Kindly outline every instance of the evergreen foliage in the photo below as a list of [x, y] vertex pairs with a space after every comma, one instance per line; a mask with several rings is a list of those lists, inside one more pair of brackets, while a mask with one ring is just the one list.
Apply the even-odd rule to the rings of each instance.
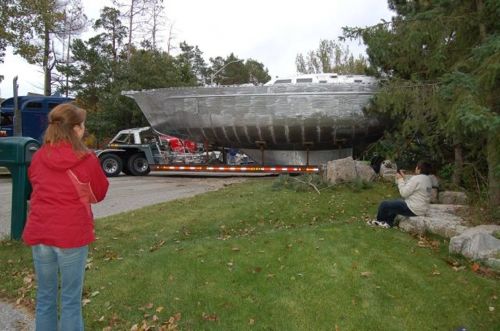
[[500, 203], [500, 98], [500, 40], [499, 25], [500, 2], [493, 0], [448, 0], [426, 1], [388, 0], [389, 7], [395, 11], [395, 15], [390, 22], [384, 22], [368, 28], [344, 28], [344, 38], [362, 38], [367, 47], [368, 59], [373, 69], [383, 81], [380, 93], [375, 97], [373, 110], [391, 120], [385, 138], [377, 146], [396, 159], [408, 154], [415, 159], [425, 157], [446, 168], [453, 167], [453, 178], [455, 185], [471, 188], [472, 183], [488, 187], [490, 206], [497, 214]]

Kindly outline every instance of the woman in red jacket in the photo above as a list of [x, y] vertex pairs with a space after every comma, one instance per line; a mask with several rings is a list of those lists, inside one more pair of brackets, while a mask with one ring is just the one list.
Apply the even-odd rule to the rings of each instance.
[[[44, 137], [44, 144], [35, 154], [28, 171], [28, 176], [33, 188], [30, 203], [30, 209], [26, 226], [23, 233], [23, 241], [32, 247], [33, 258], [37, 282], [36, 331], [71, 330], [84, 330], [81, 301], [85, 267], [88, 251], [88, 245], [95, 240], [93, 218], [90, 204], [104, 200], [109, 184], [95, 155], [81, 142], [85, 129], [86, 111], [70, 104], [63, 104], [54, 108], [48, 115], [49, 124]], [[59, 281], [60, 274], [60, 298], [61, 306], [59, 322], [57, 308]]]

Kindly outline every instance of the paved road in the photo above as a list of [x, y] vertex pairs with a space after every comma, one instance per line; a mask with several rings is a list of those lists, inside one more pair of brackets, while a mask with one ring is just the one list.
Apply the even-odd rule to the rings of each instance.
[[[92, 206], [95, 218], [99, 218], [132, 210], [145, 206], [181, 198], [187, 197], [206, 192], [216, 190], [227, 184], [235, 183], [245, 181], [246, 177], [211, 176], [212, 177], [169, 175], [154, 173], [144, 177], [135, 177], [121, 176], [110, 179], [110, 187], [106, 199], [102, 202]], [[12, 183], [9, 177], [3, 176], [0, 179], [0, 239], [4, 239], [10, 235], [10, 219]]]
[[[106, 199], [93, 207], [94, 217], [99, 218], [132, 210], [145, 206], [181, 198], [187, 197], [206, 192], [216, 190], [228, 184], [244, 182], [250, 176], [242, 177], [217, 176], [205, 177], [200, 176], [170, 175], [153, 173], [145, 177], [130, 177], [122, 176], [110, 179], [110, 187]], [[9, 303], [0, 301], [0, 331], [34, 330], [33, 317]], [[10, 177], [0, 176], [0, 240], [10, 237], [10, 216], [12, 183]]]

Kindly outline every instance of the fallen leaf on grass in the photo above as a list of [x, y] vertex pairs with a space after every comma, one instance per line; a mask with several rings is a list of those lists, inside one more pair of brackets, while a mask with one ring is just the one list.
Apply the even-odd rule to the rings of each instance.
[[237, 252], [240, 251], [240, 248], [236, 247], [234, 247], [230, 250]]
[[164, 241], [166, 240], [160, 240], [160, 241], [155, 243], [154, 245], [149, 248], [150, 252], [152, 252], [157, 250], [163, 246], [164, 246], [166, 242]]
[[91, 302], [91, 300], [89, 299], [83, 299], [82, 302], [82, 306], [85, 306]]
[[250, 325], [254, 325], [255, 324], [255, 320], [252, 318], [250, 318], [249, 321], [248, 325], [249, 324]]
[[458, 266], [460, 267], [453, 266], [452, 269], [456, 272], [463, 270], [465, 270], [465, 266]]
[[178, 313], [173, 316], [170, 317], [168, 321], [164, 322], [161, 326], [159, 330], [162, 331], [174, 331], [178, 330], [178, 327], [177, 322], [180, 321], [181, 317], [181, 313]]
[[361, 276], [364, 277], [368, 277], [372, 275], [372, 272], [366, 271], [365, 272], [361, 272]]
[[30, 275], [23, 278], [24, 285], [25, 284], [29, 284], [33, 282], [34, 278], [32, 275]]
[[430, 248], [434, 250], [438, 250], [440, 246], [440, 245], [439, 241], [435, 240], [430, 240], [424, 236], [420, 235], [418, 238], [419, 242], [418, 240], [417, 246], [423, 248]]
[[496, 271], [492, 269], [481, 265], [477, 263], [474, 263], [471, 267], [472, 271], [478, 274], [486, 277], [497, 278], [500, 276], [500, 274]]
[[218, 321], [218, 316], [215, 314], [209, 314], [203, 313], [202, 316], [203, 319], [207, 321]]
[[164, 309], [164, 308], [165, 307], [161, 306], [157, 308], [156, 311], [157, 313], [161, 313]]

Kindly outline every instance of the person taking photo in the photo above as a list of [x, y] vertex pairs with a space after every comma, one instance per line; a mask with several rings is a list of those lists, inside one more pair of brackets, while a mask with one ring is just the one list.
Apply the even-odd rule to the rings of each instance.
[[425, 215], [429, 207], [432, 193], [432, 182], [429, 176], [431, 171], [431, 165], [427, 162], [423, 161], [419, 161], [415, 169], [415, 176], [412, 176], [407, 182], [401, 170], [396, 173], [396, 179], [400, 195], [404, 199], [388, 200], [384, 201], [379, 205], [376, 219], [368, 222], [369, 225], [387, 228], [393, 227], [396, 215], [409, 216], [420, 216]]

